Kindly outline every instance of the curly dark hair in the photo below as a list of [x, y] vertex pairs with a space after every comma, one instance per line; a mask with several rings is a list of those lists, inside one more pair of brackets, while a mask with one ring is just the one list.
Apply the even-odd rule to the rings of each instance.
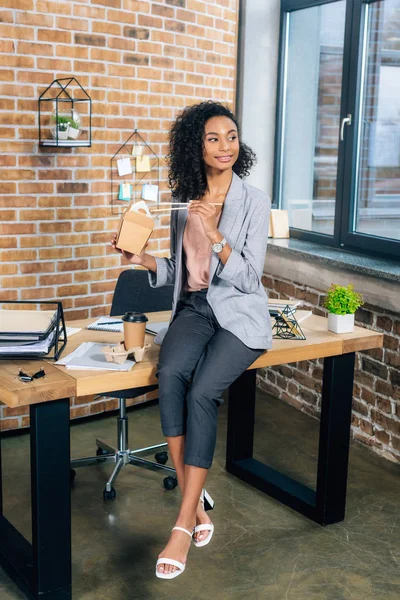
[[249, 175], [249, 171], [256, 161], [256, 155], [248, 146], [241, 141], [238, 123], [232, 112], [225, 106], [220, 103], [211, 101], [206, 101], [185, 108], [177, 118], [170, 131], [169, 146], [169, 153], [166, 158], [169, 168], [168, 178], [173, 197], [183, 202], [201, 198], [205, 193], [207, 186], [205, 164], [203, 159], [204, 147], [203, 137], [206, 122], [211, 118], [217, 116], [226, 116], [234, 122], [238, 130], [239, 140], [239, 152], [238, 157], [233, 167], [233, 171], [241, 178]]

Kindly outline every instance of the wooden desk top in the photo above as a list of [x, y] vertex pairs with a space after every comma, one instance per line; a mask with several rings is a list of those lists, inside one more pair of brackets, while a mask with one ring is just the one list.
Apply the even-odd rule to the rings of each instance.
[[[55, 365], [50, 361], [36, 361], [14, 360], [0, 361], [0, 400], [11, 407], [22, 406], [66, 397], [87, 395], [149, 385], [157, 382], [155, 374], [159, 347], [152, 343], [143, 360], [136, 364], [130, 372], [69, 370], [64, 367]], [[258, 368], [338, 355], [356, 351], [382, 347], [383, 343], [383, 334], [356, 326], [352, 333], [344, 334], [335, 334], [327, 331], [327, 319], [312, 315], [301, 324], [307, 340], [273, 340], [273, 348], [261, 356], [250, 368]], [[87, 319], [78, 321], [68, 322], [69, 326], [82, 327], [81, 331], [70, 337], [63, 355], [67, 355], [83, 342], [88, 341], [113, 344], [122, 340], [122, 334], [88, 330], [84, 327], [96, 319]], [[45, 378], [26, 383], [20, 382], [18, 378], [19, 367], [29, 373], [37, 371], [42, 365], [47, 373]], [[148, 313], [152, 321], [166, 321], [169, 317], [169, 312]], [[146, 335], [146, 342], [153, 342], [154, 336]]]

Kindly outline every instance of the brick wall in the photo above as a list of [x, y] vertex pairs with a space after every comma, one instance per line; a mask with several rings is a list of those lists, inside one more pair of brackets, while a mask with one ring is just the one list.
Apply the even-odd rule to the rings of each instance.
[[[233, 105], [235, 92], [237, 0], [67, 0], [2, 0], [0, 12], [0, 300], [61, 299], [68, 319], [94, 317], [108, 312], [116, 279], [125, 265], [119, 256], [111, 252], [109, 241], [119, 219], [111, 214], [109, 192], [109, 160], [136, 127], [160, 157], [167, 153], [167, 132], [174, 117], [185, 106], [204, 99], [214, 99]], [[88, 148], [38, 148], [37, 98], [54, 79], [74, 75], [92, 98], [93, 108], [92, 146]], [[169, 217], [163, 216], [149, 246], [149, 251], [163, 255], [169, 250]], [[3, 409], [2, 430], [28, 425], [25, 411]], [[105, 404], [90, 404], [86, 403], [74, 406], [73, 417], [105, 410]], [[163, 200], [167, 195], [165, 165], [161, 170]]]
[[[363, 352], [356, 353], [355, 381], [353, 398], [352, 437], [389, 459], [400, 463], [400, 315], [366, 305], [356, 312], [356, 324], [379, 331], [384, 333], [384, 347]], [[258, 379], [260, 387], [302, 411], [317, 418], [320, 412], [323, 364], [320, 359], [311, 361], [303, 361], [262, 370]], [[326, 316], [326, 311], [323, 307], [325, 292], [282, 278], [265, 275], [262, 281], [271, 298], [299, 299], [303, 300], [302, 308], [312, 310], [314, 314]]]

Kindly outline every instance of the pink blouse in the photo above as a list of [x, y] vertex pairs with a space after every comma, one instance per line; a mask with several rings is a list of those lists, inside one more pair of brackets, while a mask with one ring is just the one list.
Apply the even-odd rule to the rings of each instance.
[[[204, 231], [200, 216], [195, 214], [191, 215], [189, 212], [183, 237], [183, 245], [184, 255], [187, 272], [187, 284], [186, 289], [190, 292], [197, 291], [201, 289], [208, 288], [211, 256], [212, 253], [211, 244]], [[220, 213], [217, 218], [217, 224], [219, 223]]]

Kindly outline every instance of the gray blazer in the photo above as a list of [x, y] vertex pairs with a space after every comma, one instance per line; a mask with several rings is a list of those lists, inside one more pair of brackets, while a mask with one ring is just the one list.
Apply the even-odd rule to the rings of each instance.
[[[270, 200], [266, 194], [242, 181], [237, 175], [233, 173], [233, 179], [224, 204], [218, 228], [233, 250], [224, 266], [217, 255], [213, 253], [211, 260], [209, 285], [207, 299], [221, 327], [231, 332], [250, 348], [259, 349], [269, 349], [272, 344], [272, 338], [267, 295], [261, 281], [268, 238]], [[187, 211], [180, 210], [171, 212], [171, 258], [155, 258], [157, 265], [157, 273], [149, 272], [149, 279], [151, 287], [160, 287], [166, 285], [174, 285], [172, 320], [186, 279], [186, 270], [184, 266], [182, 244], [187, 215]]]

